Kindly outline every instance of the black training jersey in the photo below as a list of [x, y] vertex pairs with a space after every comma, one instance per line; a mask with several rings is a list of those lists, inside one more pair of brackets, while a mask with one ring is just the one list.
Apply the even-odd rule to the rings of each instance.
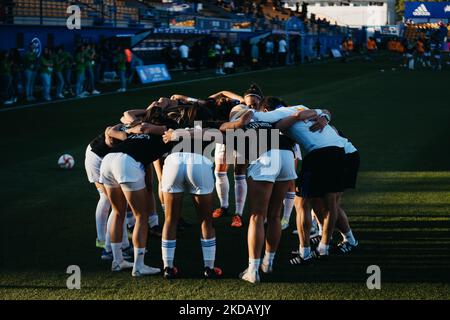
[[[127, 139], [112, 148], [110, 152], [112, 153], [121, 152], [127, 154], [137, 161], [141, 163], [145, 166], [162, 157], [166, 153], [170, 151], [173, 146], [173, 143], [164, 143], [161, 135], [147, 134], [130, 134]], [[167, 129], [176, 129], [177, 125], [174, 121], [166, 124]]]
[[132, 157], [135, 161], [142, 163], [145, 167], [161, 157], [171, 149], [172, 144], [168, 144], [164, 143], [161, 135], [147, 134], [130, 134], [128, 138], [121, 143], [113, 147], [110, 152], [115, 153], [119, 152], [127, 154]]
[[[105, 157], [111, 150], [111, 148], [106, 144], [105, 139], [105, 134], [103, 133], [99, 135], [96, 138], [90, 142], [91, 151], [93, 152], [101, 158]], [[122, 131], [126, 131], [127, 127], [125, 125], [121, 126], [119, 130]], [[119, 141], [115, 140], [115, 143], [119, 143]]]

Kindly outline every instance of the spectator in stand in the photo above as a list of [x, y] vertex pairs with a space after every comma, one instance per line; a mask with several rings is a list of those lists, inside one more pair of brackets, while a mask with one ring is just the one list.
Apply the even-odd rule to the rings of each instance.
[[216, 64], [216, 74], [222, 75], [226, 74], [223, 71], [223, 46], [219, 40], [218, 39], [214, 45], [215, 56]]
[[76, 53], [75, 57], [76, 75], [76, 96], [79, 98], [83, 98], [87, 96], [85, 92], [83, 92], [85, 78], [86, 66], [85, 58], [86, 58], [84, 46], [83, 45], [78, 47]]
[[60, 46], [60, 51], [62, 67], [62, 71], [64, 78], [64, 86], [63, 90], [64, 90], [63, 94], [69, 94], [73, 96], [75, 94], [74, 93], [71, 86], [72, 82], [72, 68], [74, 63], [73, 58], [73, 56], [68, 52], [64, 50], [64, 46]]
[[114, 59], [116, 66], [117, 64], [117, 69], [120, 81], [120, 87], [117, 92], [126, 92], [127, 88], [126, 69], [126, 59], [125, 55], [121, 46], [117, 46]]
[[251, 69], [257, 69], [259, 65], [259, 51], [258, 42], [253, 42], [251, 49], [251, 61], [252, 61], [251, 65]]
[[281, 66], [285, 66], [287, 62], [286, 60], [287, 56], [288, 46], [287, 48], [287, 43], [283, 36], [281, 36], [278, 42], [278, 53], [279, 63]]
[[11, 63], [8, 57], [6, 52], [2, 51], [0, 54], [0, 81], [1, 99], [4, 105], [9, 105], [14, 103], [14, 100], [12, 100], [11, 91], [12, 84], [11, 69]]
[[37, 54], [34, 49], [34, 46], [30, 43], [28, 51], [24, 54], [25, 82], [25, 89], [26, 97], [27, 101], [33, 101], [37, 99], [33, 96], [34, 90], [34, 85], [38, 67], [39, 63]]
[[92, 94], [96, 95], [101, 93], [95, 88], [95, 73], [94, 75], [95, 58], [96, 54], [94, 46], [92, 44], [88, 44], [86, 47], [85, 51], [85, 63], [86, 67], [87, 83], [87, 90], [90, 90]]
[[241, 61], [241, 46], [239, 41], [236, 41], [234, 44], [232, 53], [233, 55], [233, 61], [235, 66], [240, 66], [242, 62]]
[[321, 45], [322, 47], [320, 39], [321, 38], [317, 38], [316, 42], [314, 46], [314, 47], [316, 51], [316, 58], [319, 60], [321, 60]]
[[193, 46], [192, 49], [192, 56], [195, 69], [198, 72], [196, 73], [200, 73], [202, 57], [202, 46], [200, 41], [196, 41]]
[[369, 37], [368, 41], [367, 42], [367, 52], [368, 54], [367, 59], [369, 60], [373, 60], [373, 55], [377, 49], [377, 47], [375, 39], [373, 37]]
[[269, 36], [265, 44], [265, 60], [266, 58], [265, 64], [267, 67], [271, 67], [273, 65], [274, 53], [274, 44], [272, 36]]
[[190, 62], [188, 61], [189, 55], [189, 48], [184, 41], [183, 41], [179, 47], [178, 49], [179, 51], [180, 59], [182, 66], [183, 73], [186, 73], [188, 64]]
[[23, 92], [23, 84], [22, 80], [23, 66], [22, 58], [17, 48], [13, 48], [15, 49], [11, 49], [8, 58], [11, 64], [12, 87], [12, 99], [15, 104], [18, 98]]
[[45, 101], [52, 101], [50, 93], [52, 82], [52, 76], [54, 63], [53, 62], [52, 51], [49, 47], [45, 47], [43, 53], [40, 58], [40, 71], [41, 81], [43, 88], [43, 97]]
[[63, 99], [65, 98], [63, 94], [64, 85], [65, 83], [63, 74], [64, 60], [64, 54], [63, 56], [64, 51], [62, 47], [60, 47], [62, 46], [58, 47], [57, 51], [53, 56], [54, 69], [55, 73], [56, 81], [56, 98]]

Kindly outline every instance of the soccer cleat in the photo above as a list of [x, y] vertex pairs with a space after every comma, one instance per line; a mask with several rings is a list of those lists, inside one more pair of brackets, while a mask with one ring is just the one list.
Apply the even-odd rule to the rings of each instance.
[[268, 274], [272, 273], [273, 271], [273, 266], [274, 265], [270, 264], [271, 265], [265, 264], [264, 263], [260, 265], [260, 268], [263, 273]]
[[351, 244], [347, 241], [343, 241], [337, 245], [336, 251], [340, 254], [347, 254], [354, 250], [358, 247], [358, 240], [357, 242], [356, 240], [354, 245]]
[[119, 272], [123, 270], [133, 268], [133, 266], [134, 264], [125, 260], [121, 261], [123, 262], [118, 263], [115, 261], [112, 262], [112, 265], [111, 270], [114, 272]]
[[216, 267], [212, 268], [206, 267], [204, 269], [204, 278], [209, 279], [214, 279], [221, 278], [223, 274], [223, 272], [220, 268]]
[[165, 267], [164, 270], [163, 277], [168, 280], [174, 279], [178, 277], [178, 269], [175, 267], [171, 268], [169, 267]]
[[228, 208], [227, 208], [221, 207], [223, 208], [218, 208], [215, 210], [214, 211], [212, 215], [214, 219], [215, 217], [216, 219], [221, 217], [224, 216], [228, 215]]
[[238, 228], [242, 227], [243, 223], [242, 225], [242, 220], [240, 216], [240, 215], [237, 214], [233, 216], [232, 220], [231, 227], [235, 227]]
[[134, 257], [134, 249], [132, 245], [131, 245], [126, 248], [122, 249], [122, 254], [124, 259], [133, 259]]
[[281, 229], [284, 230], [288, 228], [289, 226], [289, 221], [283, 218], [281, 221]]
[[240, 272], [239, 278], [245, 281], [249, 282], [253, 284], [258, 283], [260, 282], [260, 278], [259, 273], [257, 270], [253, 272], [249, 271], [249, 269], [248, 268], [241, 273]]
[[161, 272], [161, 269], [152, 267], [146, 265], [142, 265], [137, 271], [134, 267], [132, 271], [132, 276], [135, 277], [139, 277], [149, 275], [153, 275], [157, 274]]
[[101, 93], [97, 90], [93, 90], [91, 93], [91, 94], [96, 95], [100, 94]]
[[315, 254], [311, 253], [309, 257], [306, 259], [302, 258], [300, 255], [296, 255], [294, 258], [290, 259], [290, 263], [291, 265], [295, 265], [308, 266], [313, 264], [313, 259], [315, 256]]
[[318, 248], [316, 248], [314, 252], [315, 258], [319, 259], [320, 260], [327, 260], [329, 258], [329, 254], [328, 252], [324, 254], [320, 253], [318, 250]]
[[313, 248], [314, 247], [318, 246], [321, 240], [321, 235], [315, 235], [310, 237], [310, 244]]
[[104, 260], [113, 260], [113, 255], [112, 251], [106, 251], [104, 248], [101, 254], [101, 259]]
[[97, 248], [101, 248], [104, 249], [105, 247], [105, 241], [101, 241], [97, 239], [96, 240], [96, 246]]
[[156, 225], [148, 229], [149, 235], [152, 236], [157, 237], [161, 237], [162, 235], [162, 227], [160, 225]]

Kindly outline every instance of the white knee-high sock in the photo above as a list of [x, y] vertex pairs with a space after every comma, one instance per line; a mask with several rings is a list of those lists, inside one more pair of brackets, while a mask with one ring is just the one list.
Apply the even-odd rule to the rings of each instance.
[[215, 181], [216, 190], [217, 194], [220, 201], [220, 206], [223, 208], [228, 208], [229, 204], [229, 188], [230, 190], [229, 182], [227, 174], [227, 172], [219, 172], [215, 171], [216, 183]]
[[111, 243], [110, 232], [112, 220], [113, 213], [112, 211], [108, 218], [107, 223], [107, 228], [105, 240], [105, 249], [107, 252], [111, 252], [112, 250]]
[[283, 208], [284, 206], [283, 215], [283, 219], [287, 221], [289, 221], [294, 206], [295, 192], [286, 192], [285, 197], [283, 201]]
[[151, 228], [155, 226], [158, 226], [159, 224], [159, 218], [157, 213], [155, 213], [157, 212], [153, 213], [149, 216], [148, 221], [150, 229]]
[[247, 192], [247, 185], [246, 176], [244, 175], [236, 175], [234, 176], [235, 188], [235, 196], [236, 210], [236, 214], [242, 216], [245, 204]]
[[212, 238], [210, 239], [201, 239], [201, 244], [203, 256], [204, 264], [205, 267], [208, 267], [212, 269], [214, 266], [216, 250], [216, 238]]
[[164, 265], [164, 268], [169, 267], [169, 268], [173, 268], [173, 264], [176, 246], [176, 240], [166, 240], [162, 239], [161, 244], [162, 253], [162, 257]]
[[105, 241], [107, 227], [107, 223], [109, 211], [111, 207], [109, 200], [107, 196], [101, 189], [97, 189], [99, 193], [99, 200], [97, 204], [95, 216], [96, 222], [97, 239], [102, 242]]
[[128, 236], [128, 231], [127, 226], [126, 219], [124, 219], [123, 227], [122, 244], [122, 248], [125, 249], [129, 247], [130, 245], [129, 239]]
[[[111, 212], [111, 213], [108, 218], [107, 224], [107, 228], [105, 240], [105, 251], [109, 252], [113, 251], [112, 250], [110, 235], [110, 231], [111, 227], [112, 219], [114, 212]], [[123, 229], [122, 240], [122, 248], [125, 249], [129, 247], [130, 245], [129, 238], [128, 240], [128, 235], [126, 219], [124, 219]]]

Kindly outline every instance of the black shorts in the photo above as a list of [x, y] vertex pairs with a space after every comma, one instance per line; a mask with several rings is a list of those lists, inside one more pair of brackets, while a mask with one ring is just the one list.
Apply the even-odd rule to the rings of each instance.
[[347, 189], [354, 189], [356, 186], [357, 177], [359, 169], [360, 163], [360, 156], [358, 151], [354, 151], [356, 152], [345, 154], [344, 159], [344, 188]]
[[311, 151], [303, 160], [301, 171], [297, 180], [296, 195], [304, 198], [321, 197], [328, 193], [344, 192], [344, 161], [345, 153], [343, 148], [335, 147], [326, 147]]

